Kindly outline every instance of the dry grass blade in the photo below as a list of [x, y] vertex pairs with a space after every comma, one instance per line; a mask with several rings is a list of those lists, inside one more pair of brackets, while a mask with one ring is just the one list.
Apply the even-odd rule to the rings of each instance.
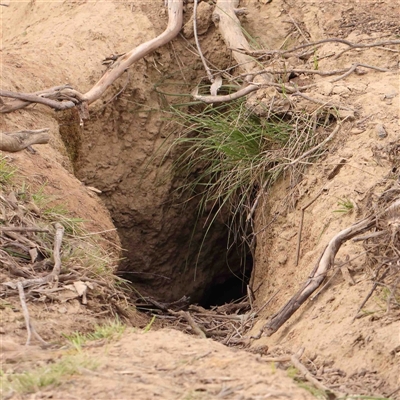
[[184, 182], [178, 190], [184, 199], [198, 198], [200, 213], [208, 213], [207, 222], [208, 228], [221, 213], [230, 215], [230, 224], [232, 235], [232, 240], [238, 243], [252, 243], [252, 225], [253, 215], [259, 200], [279, 178], [285, 175], [290, 177], [292, 188], [298, 183], [307, 164], [316, 160], [324, 151], [324, 147], [334, 136], [339, 129], [339, 125], [330, 133], [326, 131], [330, 120], [321, 110], [310, 115], [300, 112], [294, 112], [280, 116], [271, 114], [268, 119], [262, 119], [248, 109], [246, 102], [240, 99], [223, 106], [207, 106], [193, 113], [182, 111], [176, 108], [172, 110], [172, 114], [183, 127], [183, 132], [171, 149], [181, 153], [175, 165], [175, 172]]

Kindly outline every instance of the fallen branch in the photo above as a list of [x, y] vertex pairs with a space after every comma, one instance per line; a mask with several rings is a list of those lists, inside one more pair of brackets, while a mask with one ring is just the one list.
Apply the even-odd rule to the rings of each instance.
[[239, 4], [239, 0], [217, 0], [217, 1], [213, 15], [213, 19], [221, 34], [223, 40], [228, 48], [232, 49], [234, 51], [233, 56], [238, 64], [247, 72], [250, 73], [255, 69], [256, 65], [254, 58], [248, 55], [250, 51], [250, 47], [241, 27], [241, 24], [235, 13], [235, 9], [237, 9]]
[[326, 277], [327, 272], [333, 265], [336, 254], [344, 242], [361, 233], [372, 228], [375, 224], [375, 219], [372, 217], [365, 219], [342, 231], [333, 238], [326, 247], [311, 274], [300, 290], [279, 310], [263, 328], [263, 331], [266, 331], [267, 336], [270, 336], [278, 330], [300, 307], [320, 285]]
[[17, 132], [9, 133], [0, 133], [0, 150], [10, 152], [17, 152], [22, 150], [34, 144], [45, 144], [49, 142], [50, 138], [48, 133], [49, 129], [45, 128], [46, 129], [32, 130], [25, 130]]
[[400, 199], [394, 202], [382, 212], [377, 215], [372, 215], [354, 224], [350, 227], [343, 230], [333, 237], [322, 253], [314, 269], [311, 273], [308, 279], [294, 296], [278, 311], [262, 329], [269, 336], [276, 332], [300, 307], [321, 284], [325, 278], [328, 270], [334, 265], [335, 257], [341, 246], [345, 242], [360, 234], [369, 230], [376, 225], [376, 221], [386, 215], [399, 209], [400, 205]]
[[83, 95], [85, 101], [90, 104], [99, 99], [110, 85], [124, 73], [126, 69], [130, 67], [135, 62], [141, 59], [158, 48], [165, 45], [177, 36], [181, 29], [183, 18], [183, 0], [168, 0], [168, 16], [169, 18], [167, 27], [164, 32], [157, 37], [140, 45], [134, 49], [120, 57], [106, 72], [102, 77], [88, 92]]
[[37, 103], [46, 105], [58, 111], [65, 110], [71, 108], [75, 106], [75, 102], [71, 101], [61, 102], [49, 99], [35, 95], [22, 93], [18, 93], [10, 91], [4, 90], [0, 90], [0, 97], [7, 97], [22, 100], [26, 102], [33, 103]]

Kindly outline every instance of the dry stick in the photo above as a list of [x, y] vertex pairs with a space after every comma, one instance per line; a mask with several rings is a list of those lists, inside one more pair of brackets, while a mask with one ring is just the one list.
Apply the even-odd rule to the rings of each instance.
[[290, 14], [288, 14], [291, 20], [291, 21], [294, 25], [300, 34], [307, 43], [309, 43], [309, 41], [307, 37], [306, 37], [302, 31], [299, 26]]
[[32, 334], [33, 333], [36, 338], [41, 342], [43, 346], [47, 347], [49, 344], [45, 341], [41, 337], [37, 332], [31, 322], [28, 309], [27, 307], [25, 295], [22, 283], [20, 280], [17, 284], [21, 305], [26, 325], [27, 333], [27, 340], [25, 345], [28, 346], [30, 343], [31, 338]]
[[[345, 74], [337, 79], [338, 80], [346, 76], [355, 71], [356, 67], [361, 67], [373, 69], [382, 72], [390, 72], [389, 69], [382, 68], [361, 63], [354, 63], [349, 67], [336, 70], [327, 71], [304, 69], [287, 69], [285, 70], [267, 69], [264, 71], [259, 71], [254, 74], [261, 74], [267, 72], [273, 74], [286, 74], [291, 72], [296, 73], [302, 74], [302, 73], [306, 74], [310, 74], [324, 76], [329, 76], [341, 74]], [[245, 76], [249, 74], [242, 74], [239, 76]]]
[[42, 232], [49, 233], [49, 230], [44, 228], [30, 227], [14, 227], [10, 226], [8, 227], [0, 227], [0, 231], [4, 231], [5, 232], [9, 231], [20, 232]]
[[298, 266], [299, 259], [300, 253], [301, 241], [303, 225], [304, 217], [305, 210], [313, 204], [320, 196], [327, 189], [323, 188], [322, 188], [314, 198], [301, 209], [301, 216], [299, 228], [298, 233], [298, 238], [296, 254], [296, 266]]
[[61, 268], [61, 261], [60, 252], [62, 240], [64, 233], [64, 228], [61, 224], [57, 223], [55, 224], [56, 230], [54, 245], [54, 249], [53, 254], [55, 263], [52, 272], [45, 276], [40, 278], [25, 279], [16, 283], [12, 281], [4, 282], [3, 285], [10, 287], [13, 289], [17, 289], [17, 285], [21, 284], [23, 288], [32, 287], [30, 286], [46, 284], [54, 280], [58, 281], [59, 276]]
[[193, 17], [193, 28], [195, 41], [197, 48], [198, 52], [208, 77], [209, 81], [212, 83], [214, 82], [214, 78], [209, 67], [208, 66], [205, 58], [202, 52], [200, 44], [198, 37], [197, 26], [197, 9], [198, 1], [200, 0], [194, 0]]
[[394, 202], [382, 212], [376, 215], [373, 215], [362, 220], [343, 230], [332, 238], [322, 253], [308, 279], [294, 296], [280, 309], [262, 329], [267, 331], [267, 336], [270, 336], [278, 330], [300, 307], [322, 283], [326, 276], [327, 272], [334, 264], [335, 257], [342, 244], [363, 232], [367, 231], [376, 225], [376, 220], [393, 211], [400, 207], [400, 199]]
[[21, 305], [25, 321], [27, 332], [27, 337], [26, 346], [30, 344], [31, 336], [31, 326], [28, 308], [27, 308], [25, 295], [23, 287], [21, 282], [17, 282], [17, 286], [19, 294], [20, 300]]
[[294, 96], [299, 96], [304, 98], [312, 102], [323, 105], [324, 106], [335, 108], [339, 110], [344, 110], [353, 112], [354, 110], [351, 108], [343, 106], [339, 104], [335, 104], [330, 102], [327, 102], [322, 100], [318, 100], [310, 97], [298, 91], [298, 92], [291, 94]]
[[[361, 310], [365, 305], [372, 295], [378, 286], [378, 279], [373, 285], [371, 289], [359, 307], [351, 322], [352, 324], [358, 317], [359, 313]], [[387, 268], [382, 275], [380, 279], [384, 279], [389, 271], [390, 268]], [[382, 263], [381, 267], [383, 265]]]
[[176, 316], [182, 316], [189, 324], [195, 333], [202, 338], [206, 338], [207, 337], [205, 331], [202, 329], [200, 327], [193, 319], [189, 313], [181, 310], [181, 311], [176, 312], [172, 310], [168, 310], [169, 313]]
[[270, 180], [268, 178], [264, 183], [255, 200], [247, 216], [246, 217], [246, 222], [248, 222], [252, 217], [257, 207], [259, 201], [261, 197], [265, 192], [267, 186], [270, 182]]
[[297, 355], [293, 355], [289, 358], [294, 367], [302, 373], [305, 378], [317, 388], [325, 392], [329, 392], [333, 393], [333, 391], [324, 385], [313, 376], [308, 370], [300, 361]]

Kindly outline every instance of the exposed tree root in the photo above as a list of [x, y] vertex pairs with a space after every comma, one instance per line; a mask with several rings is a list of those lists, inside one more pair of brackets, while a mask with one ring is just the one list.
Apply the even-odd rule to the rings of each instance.
[[[104, 93], [131, 65], [156, 49], [166, 44], [176, 37], [180, 31], [182, 26], [183, 8], [183, 0], [168, 0], [168, 13], [169, 19], [167, 27], [164, 32], [157, 37], [151, 40], [141, 44], [134, 49], [118, 58], [111, 64], [106, 72], [98, 82], [86, 93], [82, 95], [68, 86], [64, 87], [59, 87], [56, 91], [51, 89], [34, 94], [21, 94], [8, 91], [0, 90], [0, 97], [11, 97], [19, 101], [9, 104], [2, 102], [0, 104], [0, 113], [6, 113], [25, 107], [30, 104], [37, 103], [44, 104], [56, 110], [62, 110], [74, 107], [82, 103], [88, 105], [101, 98]], [[46, 98], [56, 96], [56, 100]]]
[[45, 144], [49, 142], [50, 137], [48, 133], [49, 129], [45, 128], [46, 129], [32, 130], [26, 130], [10, 133], [5, 133], [0, 132], [0, 150], [10, 152], [17, 152], [22, 150], [34, 144]]
[[362, 220], [343, 230], [333, 237], [322, 253], [314, 269], [311, 273], [308, 279], [299, 290], [268, 322], [262, 329], [260, 333], [265, 332], [268, 337], [276, 332], [300, 307], [321, 284], [325, 278], [329, 269], [334, 265], [335, 256], [343, 243], [367, 231], [376, 226], [378, 219], [383, 217], [388, 214], [398, 211], [400, 204], [400, 200], [397, 200], [383, 211], [377, 215], [372, 215]]

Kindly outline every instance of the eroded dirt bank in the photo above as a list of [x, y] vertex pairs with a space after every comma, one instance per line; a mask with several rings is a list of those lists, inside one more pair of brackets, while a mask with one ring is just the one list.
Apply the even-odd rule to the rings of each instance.
[[[189, 205], [184, 211], [173, 203], [171, 194], [176, 183], [168, 177], [171, 158], [164, 159], [160, 147], [174, 128], [158, 114], [163, 100], [177, 99], [159, 93], [185, 93], [204, 73], [190, 41], [181, 38], [141, 61], [109, 91], [105, 99], [91, 107], [91, 117], [82, 130], [73, 112], [58, 116], [39, 106], [4, 116], [0, 127], [6, 131], [29, 128], [51, 127], [53, 136], [50, 146], [38, 147], [39, 154], [17, 153], [12, 159], [25, 174], [39, 185], [48, 179], [56, 195], [78, 216], [87, 217], [93, 231], [110, 230], [113, 226], [102, 205], [82, 183], [102, 190], [101, 198], [111, 213], [127, 252], [130, 272], [138, 278], [136, 284], [144, 291], [151, 285], [151, 293], [165, 300], [175, 300], [188, 292], [188, 284], [200, 293], [215, 278], [206, 271], [217, 264], [225, 265], [223, 235], [226, 231], [222, 221], [209, 236], [209, 242], [200, 258], [194, 284], [194, 265], [187, 262], [188, 243], [194, 224], [195, 205]], [[256, 214], [259, 230], [253, 287], [257, 289], [256, 306], [261, 307], [277, 289], [281, 290], [262, 315], [252, 332], [256, 334], [269, 317], [283, 305], [309, 273], [324, 246], [333, 234], [360, 217], [371, 192], [378, 194], [399, 175], [386, 153], [387, 146], [399, 139], [399, 119], [398, 54], [380, 49], [350, 52], [333, 61], [329, 54], [339, 51], [337, 44], [329, 43], [319, 50], [318, 68], [330, 70], [348, 66], [355, 61], [390, 69], [385, 74], [370, 70], [366, 75], [352, 75], [335, 84], [319, 76], [314, 80], [324, 82], [308, 93], [321, 99], [356, 107], [355, 118], [346, 123], [324, 159], [307, 171], [302, 182], [291, 192], [284, 180], [261, 202]], [[12, 3], [9, 8], [1, 7], [3, 26], [1, 85], [6, 89], [30, 92], [67, 82], [85, 92], [102, 75], [101, 59], [112, 54], [119, 54], [163, 31], [166, 18], [161, 2], [134, 2]], [[121, 341], [89, 351], [89, 355], [99, 359], [100, 369], [95, 373], [87, 372], [63, 385], [58, 392], [46, 388], [32, 398], [79, 398], [84, 394], [96, 398], [105, 393], [112, 398], [131, 399], [133, 390], [171, 398], [247, 398], [259, 396], [274, 398], [308, 398], [306, 391], [292, 392], [293, 384], [280, 373], [270, 374], [261, 356], [223, 349], [207, 341], [194, 340], [174, 332], [152, 332], [148, 336], [137, 333], [124, 336]], [[356, 284], [338, 274], [330, 286], [272, 337], [253, 342], [253, 350], [278, 355], [295, 352], [302, 346], [316, 376], [343, 392], [389, 395], [399, 387], [399, 309], [386, 314], [384, 293], [377, 291], [365, 309], [366, 317], [351, 321], [372, 284], [361, 257], [350, 263], [350, 272]], [[311, 1], [293, 2], [244, 1], [249, 13], [241, 22], [250, 35], [269, 49], [295, 44], [304, 34], [309, 42], [334, 36], [354, 41], [373, 41], [397, 36], [396, 4], [385, 2], [332, 2], [326, 5]], [[84, 320], [93, 318], [77, 300], [60, 307], [56, 304], [42, 313], [36, 308], [38, 330], [48, 339], [59, 337], [64, 326], [69, 331], [89, 328]], [[52, 363], [53, 353], [34, 353], [26, 358], [17, 343], [3, 348], [7, 371], [21, 372], [24, 368], [33, 369], [37, 363]], [[212, 24], [201, 39], [204, 53], [217, 68], [227, 68], [231, 57]], [[8, 309], [1, 338], [23, 343], [25, 334], [22, 317], [17, 308]], [[299, 212], [322, 188], [327, 189], [306, 212], [299, 264], [295, 268]], [[338, 262], [348, 260], [363, 250], [351, 243], [340, 252]], [[352, 213], [334, 213], [342, 199], [349, 199], [353, 205]], [[384, 125], [387, 137], [379, 137], [376, 128], [378, 124]], [[331, 173], [342, 159], [344, 165], [336, 175]], [[252, 377], [237, 381], [246, 369]], [[119, 242], [112, 231], [108, 240]], [[58, 129], [67, 143], [65, 148]], [[74, 169], [81, 182], [72, 175]]]
[[[258, 242], [255, 269], [255, 287], [260, 287], [257, 303], [261, 305], [279, 291], [253, 331], [255, 335], [268, 318], [278, 311], [308, 277], [330, 239], [341, 230], [368, 214], [371, 206], [381, 193], [391, 187], [396, 188], [398, 176], [398, 156], [388, 156], [400, 139], [399, 112], [399, 54], [380, 49], [345, 53], [337, 59], [328, 56], [340, 52], [336, 43], [327, 43], [318, 50], [319, 61], [318, 69], [323, 71], [342, 68], [357, 62], [389, 69], [385, 74], [373, 71], [361, 76], [353, 75], [335, 83], [331, 78], [315, 77], [318, 86], [310, 92], [319, 99], [334, 101], [338, 104], [352, 106], [357, 117], [347, 122], [323, 160], [310, 167], [301, 183], [292, 188], [289, 181], [280, 182], [259, 209], [257, 219]], [[338, 269], [343, 263], [346, 271], [338, 273], [320, 295], [309, 302], [271, 338], [264, 337], [252, 345], [268, 345], [271, 351], [289, 347], [294, 351], [303, 345], [318, 369], [328, 369], [327, 379], [334, 386], [344, 381], [339, 375], [344, 373], [354, 392], [360, 393], [366, 385], [375, 392], [388, 395], [398, 388], [400, 372], [398, 347], [400, 343], [399, 309], [387, 313], [385, 289], [378, 289], [362, 310], [358, 318], [354, 320], [363, 301], [371, 290], [375, 272], [366, 266], [365, 249], [358, 243], [348, 243], [340, 250], [335, 263]], [[370, 42], [398, 35], [399, 26], [392, 16], [399, 12], [399, 6], [388, 2], [335, 2], [325, 3], [304, 1], [286, 9], [295, 20], [302, 22], [298, 28], [313, 42], [329, 37], [340, 37], [355, 42]], [[296, 267], [301, 210], [315, 200], [305, 211], [298, 264]], [[274, 2], [267, 11], [286, 19], [279, 4]], [[382, 124], [387, 132], [379, 136], [379, 128]], [[347, 209], [342, 205], [346, 200], [350, 201], [351, 209]]]

